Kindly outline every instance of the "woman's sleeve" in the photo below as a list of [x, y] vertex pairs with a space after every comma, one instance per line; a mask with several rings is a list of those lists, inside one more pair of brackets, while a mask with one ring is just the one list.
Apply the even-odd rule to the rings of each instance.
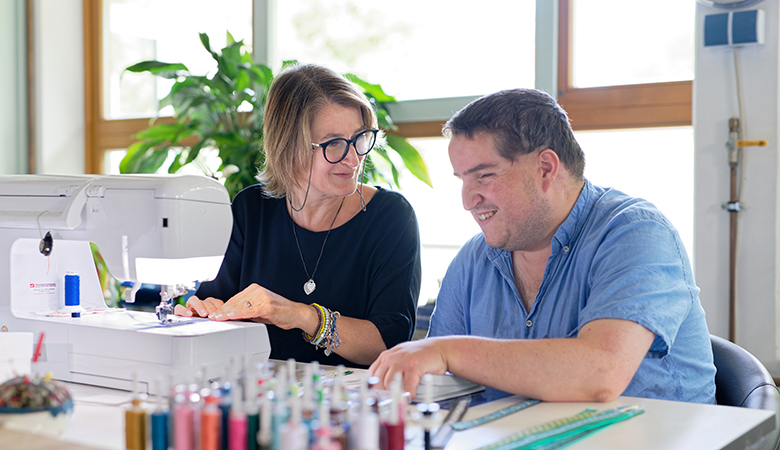
[[370, 269], [370, 291], [368, 319], [377, 327], [388, 349], [401, 342], [410, 340], [414, 332], [421, 280], [420, 239], [416, 216], [412, 207], [401, 195], [396, 193], [398, 199], [386, 207], [381, 219], [382, 226], [370, 227], [377, 231], [377, 258], [372, 258], [377, 266]]

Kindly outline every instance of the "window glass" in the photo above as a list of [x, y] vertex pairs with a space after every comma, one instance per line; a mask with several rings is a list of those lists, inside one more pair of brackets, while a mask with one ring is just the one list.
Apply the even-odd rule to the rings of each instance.
[[[182, 167], [175, 173], [181, 174], [204, 175], [204, 173], [211, 174], [218, 178], [221, 174], [218, 170], [221, 163], [217, 149], [207, 149], [203, 148], [197, 158], [193, 162]], [[120, 165], [122, 160], [127, 154], [127, 149], [114, 149], [104, 152], [103, 165], [103, 174], [120, 174]], [[168, 174], [167, 169], [176, 157], [176, 153], [172, 150], [170, 150], [167, 158], [156, 172], [161, 175]], [[224, 183], [224, 179], [219, 181]]]
[[606, 187], [612, 187], [633, 196], [643, 198], [653, 203], [677, 228], [692, 263], [693, 247], [693, 196], [694, 182], [693, 171], [694, 151], [692, 127], [597, 131], [576, 131], [575, 135], [586, 156], [585, 175], [593, 184]]
[[279, 67], [280, 61], [294, 59], [302, 62], [321, 64], [343, 73], [352, 72], [372, 83], [381, 84], [385, 91], [399, 99], [414, 99], [480, 95], [506, 88], [534, 86], [535, 0], [483, 0], [477, 3], [464, 0], [395, 0], [391, 2], [371, 2], [352, 0], [310, 0], [288, 1], [276, 0], [274, 66]]
[[122, 160], [126, 154], [126, 149], [115, 149], [105, 151], [103, 155], [103, 169], [102, 173], [107, 174], [120, 174], [120, 170], [119, 167]]
[[158, 60], [172, 63], [183, 62], [192, 73], [203, 75], [216, 68], [216, 64], [201, 44], [198, 33], [204, 32], [209, 35], [212, 49], [219, 50], [225, 46], [229, 31], [237, 41], [242, 40], [250, 47], [252, 42], [252, 0], [223, 0], [218, 3], [206, 0], [103, 0], [104, 43], [103, 48], [103, 109], [105, 119], [118, 119], [153, 116], [157, 112], [159, 100], [169, 92], [172, 81], [146, 74], [122, 73], [126, 67], [144, 60]]
[[572, 61], [572, 84], [576, 87], [583, 88], [587, 87], [650, 83], [689, 80], [693, 79], [694, 53], [695, 1], [659, 0], [652, 3], [621, 0], [573, 0]]

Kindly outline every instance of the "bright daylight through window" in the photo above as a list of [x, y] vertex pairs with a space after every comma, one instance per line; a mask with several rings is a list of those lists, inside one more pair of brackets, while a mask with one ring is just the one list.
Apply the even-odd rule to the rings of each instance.
[[[391, 3], [359, 2], [355, 0], [278, 0], [273, 4], [274, 17], [270, 67], [277, 73], [283, 60], [322, 64], [343, 73], [351, 72], [381, 87], [399, 100], [434, 99], [482, 95], [506, 88], [534, 87], [536, 0], [485, 0], [466, 14], [453, 2], [398, 0]], [[225, 44], [225, 29], [248, 44], [252, 42], [252, 0], [229, 0], [230, 5], [216, 10], [232, 13], [223, 17], [215, 16], [213, 8], [199, 8], [191, 1], [105, 0], [107, 43], [104, 106], [109, 119], [155, 116], [158, 99], [167, 94], [170, 85], [163, 80], [121, 72], [128, 65], [146, 59], [185, 63], [193, 72], [208, 73], [212, 63], [198, 41], [197, 32], [208, 32], [216, 50]], [[693, 79], [693, 2], [665, 0], [666, 6], [658, 9], [619, 0], [573, 0], [573, 56], [572, 67], [574, 87], [605, 86]], [[598, 185], [611, 186], [655, 203], [678, 228], [688, 250], [692, 254], [693, 145], [691, 127], [576, 132], [587, 157], [586, 176]], [[414, 206], [420, 223], [423, 267], [421, 302], [436, 296], [439, 281], [461, 244], [480, 230], [461, 205], [459, 181], [453, 177], [446, 149], [447, 140], [437, 135], [411, 139], [427, 163], [433, 190], [405, 172], [401, 178], [402, 192]], [[105, 153], [106, 172], [116, 172], [124, 150]], [[178, 8], [179, 18], [185, 2], [192, 15], [168, 24], [167, 9]], [[644, 27], [665, 22], [664, 34]], [[658, 183], [660, 175], [676, 183]], [[154, 25], [165, 20], [166, 26]], [[404, 117], [393, 117], [403, 123]]]

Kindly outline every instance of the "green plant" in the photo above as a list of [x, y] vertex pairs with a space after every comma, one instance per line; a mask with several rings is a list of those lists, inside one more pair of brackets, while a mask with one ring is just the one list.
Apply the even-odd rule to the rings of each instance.
[[120, 282], [110, 274], [106, 263], [96, 244], [90, 242], [89, 244], [95, 265], [102, 294], [108, 307], [117, 307], [119, 300], [123, 298], [123, 288]]
[[[263, 118], [265, 101], [273, 76], [271, 69], [262, 64], [255, 63], [241, 41], [236, 42], [228, 32], [228, 45], [219, 52], [211, 50], [209, 37], [201, 32], [199, 40], [217, 63], [217, 71], [210, 76], [192, 75], [184, 64], [155, 61], [144, 61], [128, 67], [126, 71], [138, 73], [143, 72], [175, 80], [170, 92], [160, 103], [161, 108], [170, 105], [174, 111], [174, 121], [155, 123], [135, 136], [140, 139], [130, 146], [120, 165], [121, 173], [151, 173], [159, 170], [172, 152], [174, 157], [167, 169], [168, 173], [175, 173], [188, 164], [194, 164], [207, 175], [223, 179], [231, 198], [241, 189], [257, 182], [255, 177], [265, 162], [263, 147]], [[369, 83], [352, 74], [346, 74], [348, 78], [361, 88], [376, 110], [380, 127], [386, 131], [386, 143], [377, 146], [376, 151], [369, 154], [364, 181], [375, 182], [380, 181], [399, 187], [399, 169], [388, 152], [393, 151], [398, 154], [405, 168], [426, 184], [431, 185], [425, 164], [418, 151], [403, 138], [392, 132], [397, 129], [384, 105], [397, 101], [382, 90], [380, 85]], [[216, 171], [210, 170], [199, 158], [201, 150], [214, 148], [219, 152], [220, 164]], [[388, 167], [392, 176], [387, 176], [379, 167]], [[382, 162], [376, 161], [377, 154]]]

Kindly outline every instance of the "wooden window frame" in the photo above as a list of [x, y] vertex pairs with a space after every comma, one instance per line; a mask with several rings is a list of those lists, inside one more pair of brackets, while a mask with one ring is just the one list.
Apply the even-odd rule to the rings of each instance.
[[103, 91], [102, 56], [103, 47], [102, 0], [83, 0], [84, 30], [85, 94], [85, 174], [103, 174], [104, 160], [104, 155], [106, 151], [126, 148], [136, 141], [134, 135], [150, 126], [150, 120], [155, 119], [156, 123], [174, 123], [172, 117], [121, 119], [106, 120], [103, 109]]
[[[558, 23], [558, 101], [568, 113], [574, 130], [593, 130], [679, 126], [690, 126], [692, 122], [692, 81], [586, 88], [576, 88], [572, 86], [571, 68], [572, 64], [572, 0], [559, 0]], [[85, 90], [85, 173], [102, 174], [104, 154], [108, 150], [126, 148], [133, 143], [135, 134], [148, 127], [151, 118], [108, 120], [103, 115], [102, 50], [102, 0], [83, 0], [84, 20]], [[398, 134], [408, 138], [441, 136], [441, 121], [399, 123]], [[158, 121], [172, 121], [172, 118], [159, 118]]]
[[104, 149], [98, 147], [97, 142], [102, 138], [103, 130], [102, 98], [102, 80], [100, 66], [102, 47], [102, 25], [101, 21], [102, 5], [100, 0], [83, 0], [84, 32], [84, 75], [85, 89], [84, 93], [85, 101], [85, 174], [102, 174], [102, 164]]
[[572, 5], [575, 0], [559, 0], [558, 23], [559, 34], [558, 51], [558, 102], [567, 111], [574, 130], [616, 129], [679, 126], [690, 126], [692, 122], [692, 81], [686, 81], [587, 88], [575, 88], [572, 84], [572, 31], [573, 26]]

